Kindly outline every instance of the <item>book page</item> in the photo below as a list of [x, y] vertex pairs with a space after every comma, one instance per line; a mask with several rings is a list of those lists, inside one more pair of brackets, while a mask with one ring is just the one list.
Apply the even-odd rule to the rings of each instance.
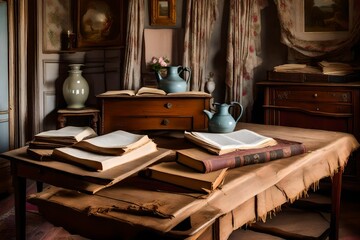
[[[139, 145], [143, 145], [145, 143], [150, 140], [149, 139], [147, 135], [145, 135], [135, 134], [121, 130], [120, 130], [109, 133], [89, 139], [84, 140], [81, 142], [86, 142], [90, 144], [91, 145], [96, 146], [102, 148], [125, 148], [131, 146], [132, 144], [139, 143]], [[79, 146], [81, 145], [80, 141], [79, 143], [74, 146]]]
[[234, 148], [238, 149], [259, 146], [268, 141], [276, 143], [274, 139], [261, 135], [249, 130], [243, 129], [235, 132], [220, 134], [222, 133], [217, 133], [195, 132], [185, 132], [185, 134], [191, 134], [197, 138], [202, 140], [215, 147], [219, 149], [230, 149]]
[[99, 96], [105, 96], [120, 95], [126, 95], [133, 96], [135, 95], [135, 91], [133, 90], [109, 90], [111, 91], [107, 91], [103, 93], [99, 94]]
[[77, 163], [97, 170], [106, 170], [119, 165], [129, 162], [146, 155], [157, 151], [156, 144], [152, 141], [150, 141], [145, 144], [133, 150], [128, 153], [119, 156], [105, 155], [94, 153], [71, 147], [67, 147], [59, 148], [54, 149], [52, 156], [57, 159], [69, 162]]
[[153, 95], [166, 95], [166, 92], [163, 90], [155, 88], [145, 87], [141, 87], [136, 94], [137, 96], [142, 95], [150, 94]]
[[67, 126], [66, 127], [56, 130], [51, 130], [43, 132], [40, 133], [35, 135], [35, 139], [56, 138], [73, 138], [79, 141], [87, 137], [97, 136], [97, 135], [93, 129], [89, 127], [88, 127]]

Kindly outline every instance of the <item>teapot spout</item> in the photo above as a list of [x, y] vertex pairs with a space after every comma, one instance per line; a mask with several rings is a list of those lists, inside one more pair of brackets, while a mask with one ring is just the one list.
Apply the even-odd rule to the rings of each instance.
[[212, 118], [214, 114], [207, 110], [203, 110], [203, 111], [206, 115], [208, 118], [209, 119], [211, 119]]

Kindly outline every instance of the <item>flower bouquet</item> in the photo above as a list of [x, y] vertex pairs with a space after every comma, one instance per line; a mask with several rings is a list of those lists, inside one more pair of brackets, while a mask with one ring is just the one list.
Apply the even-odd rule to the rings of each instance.
[[153, 57], [150, 63], [149, 62], [149, 67], [156, 72], [159, 72], [162, 68], [167, 67], [170, 62], [166, 57]]

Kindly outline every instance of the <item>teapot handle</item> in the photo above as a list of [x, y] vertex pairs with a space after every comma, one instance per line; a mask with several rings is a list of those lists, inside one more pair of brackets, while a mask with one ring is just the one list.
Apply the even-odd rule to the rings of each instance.
[[238, 118], [234, 121], [237, 123], [239, 121], [243, 113], [243, 107], [240, 103], [236, 102], [231, 102], [231, 106], [230, 104], [231, 107], [238, 106], [240, 111]]
[[190, 67], [182, 67], [181, 72], [180, 70], [179, 74], [184, 71], [186, 71], [190, 74], [189, 75], [185, 81], [186, 81], [187, 84], [191, 78], [191, 74], [192, 74]]

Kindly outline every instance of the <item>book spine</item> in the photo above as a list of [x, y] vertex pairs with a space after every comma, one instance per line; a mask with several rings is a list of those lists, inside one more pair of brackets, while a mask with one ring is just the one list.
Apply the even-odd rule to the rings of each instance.
[[206, 173], [214, 171], [225, 168], [235, 168], [248, 165], [268, 162], [269, 161], [275, 160], [305, 153], [306, 150], [304, 144], [296, 144], [294, 145], [287, 146], [280, 149], [276, 149], [268, 151], [252, 153], [240, 152], [235, 152], [227, 154], [217, 157], [211, 159], [203, 160], [204, 168], [203, 172]]

